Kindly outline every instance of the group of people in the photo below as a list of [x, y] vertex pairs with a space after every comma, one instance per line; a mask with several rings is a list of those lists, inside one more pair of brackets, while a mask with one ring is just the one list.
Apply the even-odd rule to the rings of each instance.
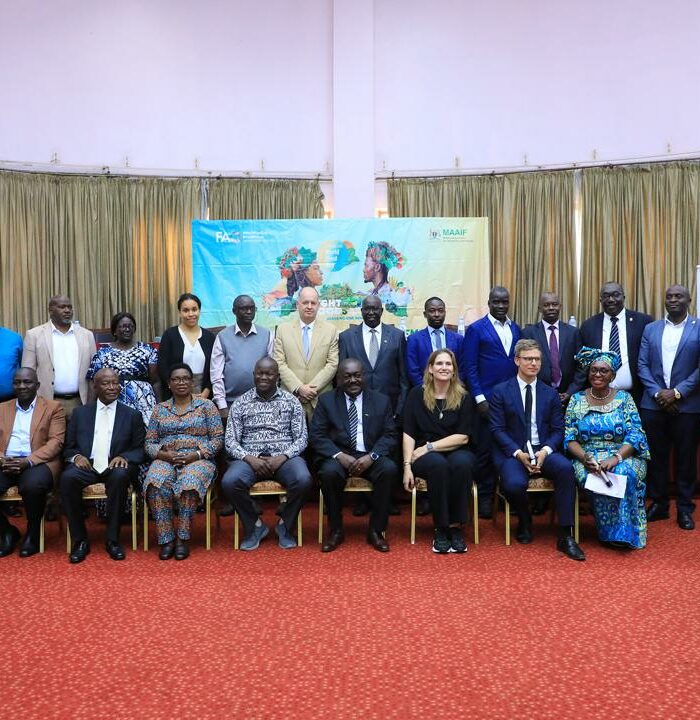
[[445, 327], [446, 307], [438, 296], [424, 303], [425, 328], [409, 335], [382, 321], [383, 305], [378, 294], [367, 294], [362, 303], [362, 323], [341, 332], [318, 315], [320, 301], [314, 286], [299, 289], [295, 315], [273, 332], [256, 324], [254, 299], [242, 294], [233, 301], [234, 324], [214, 334], [199, 326], [201, 301], [189, 292], [178, 299], [179, 324], [163, 332], [159, 348], [136, 340], [136, 320], [122, 311], [111, 320], [112, 342], [97, 349], [93, 334], [73, 321], [73, 304], [65, 295], [50, 298], [48, 322], [29, 331], [24, 339], [0, 328], [0, 493], [17, 484], [26, 509], [28, 529], [23, 537], [0, 512], [0, 557], [11, 554], [19, 543], [22, 558], [38, 553], [40, 525], [49, 492], [57, 486], [73, 539], [69, 561], [82, 562], [89, 552], [81, 494], [86, 485], [105, 483], [108, 555], [118, 561], [125, 557], [119, 529], [129, 485], [142, 491], [155, 521], [161, 560], [188, 558], [192, 517], [221, 468], [221, 492], [242, 520], [245, 535], [240, 548], [254, 551], [270, 532], [249, 493], [256, 481], [275, 480], [287, 489], [274, 527], [280, 548], [293, 549], [295, 522], [316, 476], [327, 506], [329, 530], [320, 549], [331, 553], [344, 542], [343, 494], [351, 477], [370, 481], [368, 543], [379, 552], [389, 551], [386, 530], [397, 488], [413, 489], [419, 477], [425, 480], [434, 529], [432, 550], [438, 554], [464, 552], [472, 482], [478, 487], [479, 517], [491, 517], [497, 483], [518, 516], [517, 540], [525, 545], [533, 540], [532, 506], [526, 491], [533, 476], [551, 480], [559, 525], [557, 549], [574, 560], [586, 559], [572, 533], [576, 488], [587, 494], [601, 541], [615, 547], [645, 547], [647, 522], [669, 517], [669, 459], [675, 447], [678, 526], [693, 530], [696, 446], [700, 427], [700, 323], [690, 315], [688, 288], [672, 285], [666, 292], [666, 316], [660, 321], [624, 307], [624, 290], [615, 282], [601, 287], [601, 311], [577, 328], [561, 322], [559, 296], [547, 291], [539, 301], [541, 321], [521, 329], [509, 316], [510, 296], [507, 288], [493, 287], [488, 298], [489, 313], [469, 326], [463, 336]]

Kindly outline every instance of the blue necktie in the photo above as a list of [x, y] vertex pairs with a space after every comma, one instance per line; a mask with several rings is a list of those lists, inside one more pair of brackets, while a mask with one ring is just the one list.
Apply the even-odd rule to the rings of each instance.
[[434, 330], [433, 332], [435, 340], [435, 350], [439, 350], [443, 348], [442, 341], [442, 335], [440, 330]]
[[306, 360], [308, 360], [310, 356], [310, 348], [309, 329], [309, 325], [304, 325], [303, 330], [303, 336], [302, 340], [303, 346], [303, 350]]

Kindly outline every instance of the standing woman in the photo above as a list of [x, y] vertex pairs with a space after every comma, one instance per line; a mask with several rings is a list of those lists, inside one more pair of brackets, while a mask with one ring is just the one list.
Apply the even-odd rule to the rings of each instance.
[[408, 492], [415, 486], [415, 475], [426, 479], [434, 526], [433, 552], [442, 554], [450, 552], [464, 553], [467, 549], [462, 529], [469, 516], [469, 493], [475, 461], [474, 453], [466, 447], [472, 434], [471, 398], [460, 382], [456, 358], [451, 350], [435, 350], [429, 357], [423, 380], [423, 385], [414, 387], [408, 394], [403, 413], [403, 450], [404, 464], [403, 484]]
[[210, 363], [212, 350], [216, 335], [199, 326], [201, 303], [200, 298], [191, 293], [184, 293], [179, 298], [177, 304], [179, 316], [179, 324], [167, 329], [161, 338], [158, 363], [158, 373], [161, 381], [162, 395], [165, 400], [171, 397], [168, 382], [170, 368], [176, 363], [186, 363], [193, 371], [193, 392], [204, 399], [211, 398]]

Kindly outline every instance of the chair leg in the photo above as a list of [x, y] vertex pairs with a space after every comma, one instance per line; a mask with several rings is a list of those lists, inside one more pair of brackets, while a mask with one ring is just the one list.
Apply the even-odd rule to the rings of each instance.
[[297, 543], [298, 547], [303, 547], [302, 524], [302, 511], [300, 510], [298, 514], [297, 521]]
[[234, 550], [239, 550], [239, 518], [237, 512], [234, 511]]
[[505, 535], [506, 545], [510, 546], [511, 542], [510, 511], [510, 506], [507, 500], [504, 495], [505, 526]]
[[318, 543], [322, 545], [323, 537], [323, 495], [322, 490], [319, 489], [319, 511], [318, 534]]
[[410, 536], [410, 540], [411, 544], [415, 544], [416, 518], [416, 514], [417, 494], [415, 486], [411, 492], [411, 517]]
[[472, 483], [473, 507], [473, 515], [474, 537], [474, 544], [477, 545], [479, 544], [478, 501], [478, 489], [476, 483]]
[[43, 514], [40, 523], [40, 533], [39, 550], [42, 555], [45, 550], [45, 520]]
[[71, 538], [69, 526], [67, 524], [66, 531], [66, 552], [69, 554], [71, 550]]
[[137, 496], [136, 492], [132, 490], [132, 510], [131, 514], [132, 526], [132, 550], [135, 551], [137, 550], [137, 541], [138, 543], [137, 534]]
[[143, 547], [145, 553], [149, 550], [149, 523], [148, 507], [147, 500], [144, 494], [143, 517]]
[[579, 497], [578, 486], [575, 489], [575, 496], [574, 519], [574, 538], [577, 543], [579, 542]]
[[205, 498], [206, 530], [206, 549], [209, 550], [211, 549], [211, 487], [209, 487], [206, 494]]

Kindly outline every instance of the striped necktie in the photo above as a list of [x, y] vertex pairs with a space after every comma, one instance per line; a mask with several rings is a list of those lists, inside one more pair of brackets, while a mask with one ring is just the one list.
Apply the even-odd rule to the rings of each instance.
[[618, 324], [619, 317], [611, 317], [611, 327], [609, 339], [609, 350], [615, 352], [619, 355], [620, 353], [620, 344]]
[[354, 398], [349, 398], [348, 413], [350, 432], [350, 442], [352, 450], [356, 450], [357, 443], [358, 416]]

